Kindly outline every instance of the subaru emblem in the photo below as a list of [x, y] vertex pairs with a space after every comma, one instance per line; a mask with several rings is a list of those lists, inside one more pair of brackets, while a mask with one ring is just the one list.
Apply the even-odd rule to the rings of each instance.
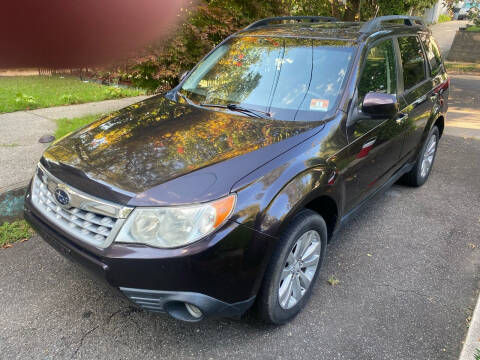
[[55, 198], [58, 203], [63, 206], [67, 206], [69, 204], [70, 200], [70, 198], [67, 192], [64, 190], [60, 188], [56, 188], [55, 191]]

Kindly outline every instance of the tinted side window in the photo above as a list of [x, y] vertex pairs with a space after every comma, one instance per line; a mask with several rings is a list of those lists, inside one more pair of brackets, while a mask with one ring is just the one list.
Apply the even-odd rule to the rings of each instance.
[[425, 62], [419, 39], [415, 36], [409, 36], [407, 37], [399, 37], [398, 41], [400, 49], [402, 62], [404, 83], [404, 89], [407, 90], [419, 83], [425, 80]]
[[432, 76], [435, 76], [442, 71], [442, 60], [438, 46], [434, 39], [430, 36], [422, 36], [422, 40], [426, 51], [427, 59], [430, 65], [431, 73]]
[[358, 89], [359, 93], [359, 101], [361, 102], [366, 94], [369, 92], [382, 92], [391, 94], [395, 94], [397, 90], [397, 85], [395, 55], [392, 40], [387, 40], [376, 45], [369, 50], [365, 62]]

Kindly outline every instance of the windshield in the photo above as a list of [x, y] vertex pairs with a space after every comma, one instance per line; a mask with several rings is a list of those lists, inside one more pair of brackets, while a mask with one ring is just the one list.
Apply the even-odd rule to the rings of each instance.
[[290, 38], [252, 37], [233, 38], [219, 47], [196, 68], [185, 81], [181, 89], [181, 94], [198, 104], [206, 103], [224, 105], [235, 104], [246, 108], [267, 112], [274, 118], [284, 120], [311, 121], [321, 120], [331, 115], [335, 108], [343, 88], [345, 79], [353, 56], [353, 48], [351, 43], [342, 41]]

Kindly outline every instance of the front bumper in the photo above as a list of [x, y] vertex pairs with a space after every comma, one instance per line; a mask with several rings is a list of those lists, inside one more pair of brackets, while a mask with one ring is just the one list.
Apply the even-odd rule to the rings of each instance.
[[106, 249], [92, 249], [50, 223], [32, 206], [29, 192], [25, 200], [25, 218], [42, 238], [61, 254], [80, 265], [96, 278], [118, 290], [137, 305], [148, 311], [166, 312], [179, 319], [189, 321], [202, 320], [191, 318], [185, 314], [184, 303], [192, 304], [201, 309], [204, 317], [239, 317], [252, 305], [261, 283], [272, 239], [262, 234], [234, 222], [229, 222], [216, 233], [198, 242], [180, 249], [158, 249], [142, 245], [122, 244], [113, 244]]

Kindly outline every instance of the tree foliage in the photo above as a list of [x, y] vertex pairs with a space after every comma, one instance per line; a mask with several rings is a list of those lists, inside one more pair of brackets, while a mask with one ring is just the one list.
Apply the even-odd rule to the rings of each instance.
[[297, 15], [309, 15], [332, 16], [346, 21], [368, 20], [376, 15], [403, 14], [420, 14], [424, 9], [433, 5], [437, 0], [347, 0], [345, 3], [339, 0], [199, 0], [196, 5], [182, 10], [184, 21], [178, 25], [176, 29], [172, 29], [172, 35], [168, 41], [151, 45], [140, 53], [135, 55], [125, 64], [107, 67], [98, 71], [97, 76], [111, 80], [112, 78], [131, 82], [135, 85], [154, 91], [163, 91], [177, 85], [179, 74], [190, 69], [211, 49], [230, 34], [246, 26], [257, 19], [274, 16]]

